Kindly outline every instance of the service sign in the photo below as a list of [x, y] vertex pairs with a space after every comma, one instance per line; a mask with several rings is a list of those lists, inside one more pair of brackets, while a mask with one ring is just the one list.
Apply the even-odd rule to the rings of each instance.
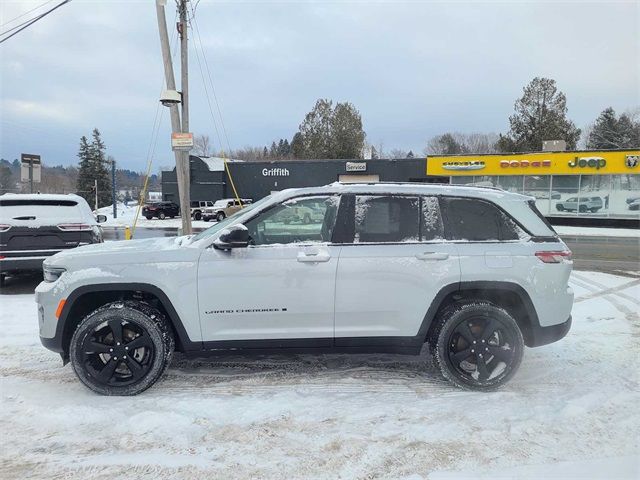
[[366, 162], [346, 162], [346, 171], [349, 172], [362, 172], [367, 170], [367, 166]]
[[512, 175], [575, 175], [640, 174], [640, 150], [624, 150], [620, 151], [583, 151], [561, 152], [543, 152], [516, 154], [489, 155], [431, 156], [427, 158], [427, 175], [449, 176]]

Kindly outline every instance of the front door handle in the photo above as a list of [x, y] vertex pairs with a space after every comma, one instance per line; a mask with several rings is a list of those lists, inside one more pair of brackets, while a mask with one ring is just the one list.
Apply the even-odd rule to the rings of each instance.
[[326, 262], [330, 260], [331, 256], [327, 253], [308, 253], [300, 252], [297, 256], [297, 261], [304, 263], [311, 263]]
[[416, 253], [416, 258], [420, 260], [424, 260], [426, 261], [431, 260], [438, 261], [445, 260], [449, 258], [449, 254], [444, 252], [425, 252], [417, 254]]

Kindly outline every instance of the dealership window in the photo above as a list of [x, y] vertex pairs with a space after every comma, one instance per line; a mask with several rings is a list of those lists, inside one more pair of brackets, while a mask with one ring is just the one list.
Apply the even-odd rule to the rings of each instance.
[[441, 202], [443, 209], [443, 216], [447, 221], [447, 237], [453, 240], [484, 241], [516, 240], [520, 237], [519, 227], [508, 216], [492, 203], [477, 199], [463, 198], [443, 198]]
[[339, 201], [339, 196], [322, 196], [320, 197], [304, 197], [290, 200], [270, 209], [249, 221], [245, 224], [248, 230], [252, 245], [262, 245], [319, 242], [330, 242]]
[[388, 196], [380, 196], [358, 195], [355, 200], [355, 228], [354, 243], [391, 243], [419, 241], [420, 211], [420, 202], [418, 197]]

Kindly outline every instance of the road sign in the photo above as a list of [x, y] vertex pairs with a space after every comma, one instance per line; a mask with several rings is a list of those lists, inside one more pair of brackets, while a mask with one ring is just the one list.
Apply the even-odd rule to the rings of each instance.
[[40, 155], [28, 154], [21, 154], [21, 181], [25, 182], [36, 183], [41, 183], [41, 159]]
[[193, 137], [193, 133], [172, 133], [171, 138], [172, 150], [184, 150], [189, 151], [193, 148], [194, 144]]

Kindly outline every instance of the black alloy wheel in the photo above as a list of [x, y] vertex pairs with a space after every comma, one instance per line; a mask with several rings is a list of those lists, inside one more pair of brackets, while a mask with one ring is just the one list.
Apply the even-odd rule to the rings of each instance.
[[150, 387], [162, 374], [169, 364], [173, 352], [174, 342], [169, 328], [162, 314], [156, 309], [145, 303], [136, 301], [126, 301], [108, 304], [89, 314], [78, 326], [71, 341], [70, 357], [73, 368], [79, 379], [88, 387], [98, 393], [106, 395], [134, 395]]
[[454, 304], [443, 312], [436, 327], [437, 337], [434, 352], [436, 362], [444, 376], [458, 387], [481, 390], [492, 390], [506, 383], [515, 373], [521, 362], [524, 344], [522, 334], [515, 320], [507, 311], [488, 302], [475, 302], [471, 301]]

